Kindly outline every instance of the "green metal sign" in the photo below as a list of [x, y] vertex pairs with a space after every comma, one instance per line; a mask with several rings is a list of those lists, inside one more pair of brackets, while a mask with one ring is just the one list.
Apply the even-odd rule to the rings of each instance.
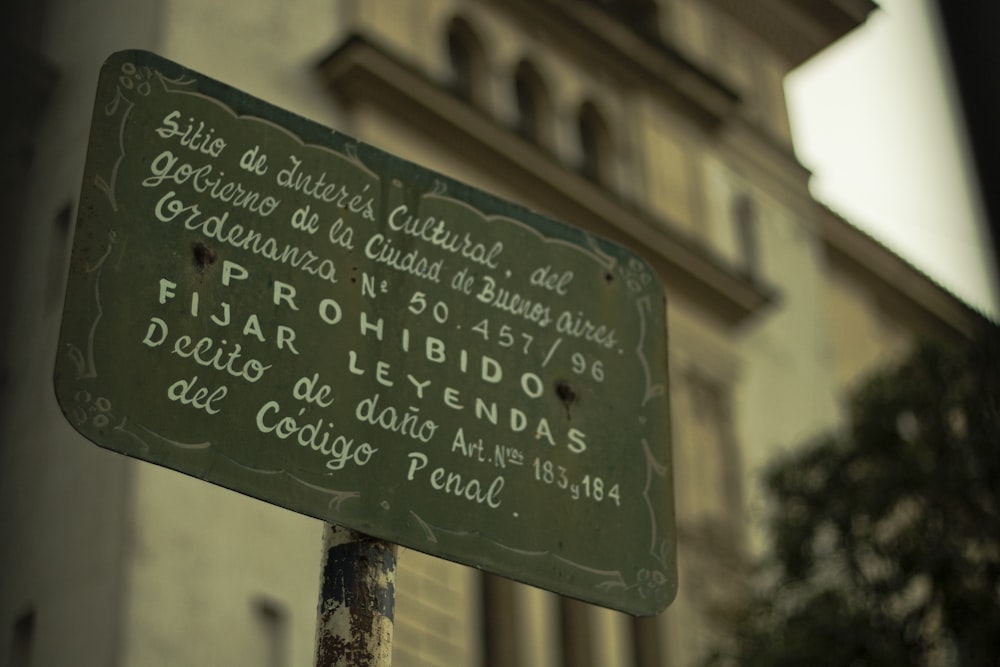
[[54, 385], [64, 414], [83, 435], [100, 445], [314, 517], [580, 599], [637, 614], [658, 613], [671, 601], [676, 587], [667, 387], [664, 295], [651, 269], [629, 250], [501, 200], [258, 100], [150, 53], [131, 50], [113, 55], [101, 71], [72, 258]]

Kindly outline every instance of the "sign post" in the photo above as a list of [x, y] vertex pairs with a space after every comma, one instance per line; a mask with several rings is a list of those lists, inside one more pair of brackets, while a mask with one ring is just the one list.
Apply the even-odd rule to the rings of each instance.
[[394, 595], [397, 549], [395, 544], [357, 533], [349, 529], [327, 523], [324, 525], [323, 558], [316, 638], [316, 667], [390, 667], [394, 616]]
[[[365, 535], [419, 550], [582, 600], [639, 615], [657, 614], [673, 599], [676, 584], [666, 351], [665, 296], [653, 270], [631, 250], [498, 198], [263, 102], [149, 52], [125, 51], [112, 55], [101, 71], [74, 240], [55, 377], [56, 394], [63, 412], [79, 432], [102, 447], [166, 467]], [[328, 556], [366, 543], [329, 532]]]

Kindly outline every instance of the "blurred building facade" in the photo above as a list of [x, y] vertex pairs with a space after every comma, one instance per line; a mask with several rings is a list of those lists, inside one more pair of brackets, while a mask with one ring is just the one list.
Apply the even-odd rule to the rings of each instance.
[[809, 195], [808, 172], [794, 156], [781, 83], [790, 70], [864, 22], [875, 6], [868, 0], [588, 0], [198, 0], [50, 0], [10, 11], [12, 82], [4, 133], [3, 192], [9, 216], [3, 232], [4, 312], [0, 450], [0, 659], [13, 667], [67, 665], [288, 667], [311, 664], [320, 557], [320, 523], [180, 475], [126, 459], [85, 442], [64, 422], [50, 389], [62, 296], [98, 68], [110, 51], [142, 47], [391, 152], [635, 248], [656, 267], [668, 293], [674, 464], [680, 579], [679, 597], [660, 618], [634, 619], [409, 551], [400, 554], [393, 664], [401, 667], [518, 665], [656, 667], [694, 665], [719, 632], [718, 610], [743, 592], [750, 557], [763, 547], [756, 525], [764, 510], [754, 475], [772, 455], [839, 424], [848, 391], [868, 373], [904, 353], [918, 337], [969, 334], [978, 315]]

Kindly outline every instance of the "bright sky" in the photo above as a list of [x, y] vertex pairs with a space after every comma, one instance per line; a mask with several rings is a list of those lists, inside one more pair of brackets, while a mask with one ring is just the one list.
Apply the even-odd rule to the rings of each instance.
[[929, 0], [878, 0], [881, 9], [873, 13], [866, 24], [794, 72], [786, 83], [793, 134], [799, 159], [814, 172], [810, 187], [816, 197], [973, 306], [995, 317], [1000, 311], [991, 247], [983, 238], [983, 210], [977, 191], [970, 187], [969, 152], [956, 120], [957, 114], [948, 101], [952, 85], [936, 55], [936, 44], [944, 43], [935, 26]]

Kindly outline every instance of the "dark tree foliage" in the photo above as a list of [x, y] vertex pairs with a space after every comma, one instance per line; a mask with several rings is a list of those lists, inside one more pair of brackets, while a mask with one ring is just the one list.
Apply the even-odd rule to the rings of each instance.
[[992, 666], [1000, 665], [1000, 330], [991, 326], [966, 345], [923, 344], [902, 366], [874, 377], [853, 397], [850, 423], [845, 432], [794, 451], [768, 468], [765, 480], [774, 508], [768, 524], [774, 552], [762, 565], [751, 601], [732, 615], [731, 640], [712, 657], [709, 664], [757, 666]]

